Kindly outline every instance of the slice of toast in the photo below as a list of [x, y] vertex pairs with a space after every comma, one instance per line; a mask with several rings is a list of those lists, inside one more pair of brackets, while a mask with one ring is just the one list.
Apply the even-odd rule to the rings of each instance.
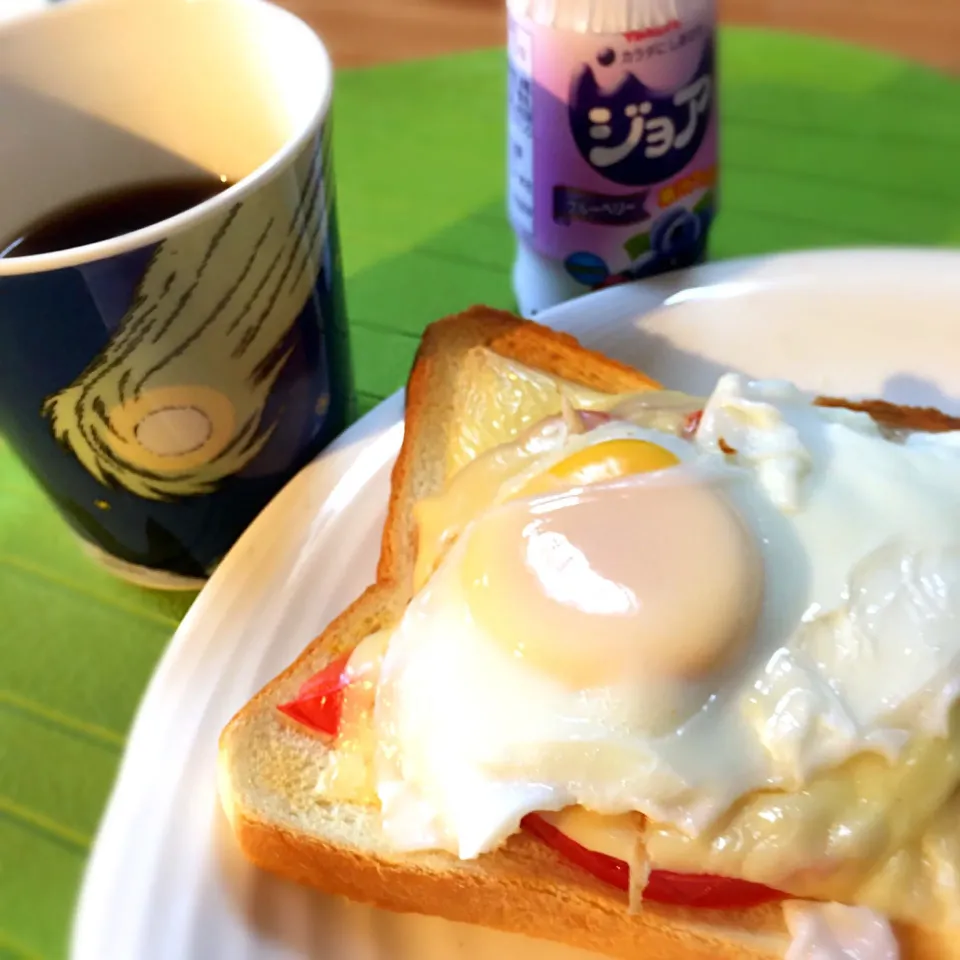
[[[572, 866], [534, 838], [518, 833], [496, 852], [465, 862], [443, 853], [396, 854], [381, 840], [377, 809], [326, 800], [315, 792], [326, 747], [321, 739], [281, 717], [276, 705], [294, 697], [305, 679], [370, 634], [397, 622], [411, 596], [416, 550], [412, 504], [442, 489], [450, 471], [448, 437], [461, 430], [475, 349], [480, 346], [556, 378], [609, 394], [634, 393], [657, 386], [640, 372], [582, 347], [571, 337], [501, 312], [479, 307], [431, 325], [424, 334], [408, 384], [404, 442], [392, 475], [391, 495], [375, 582], [322, 633], [289, 668], [265, 687], [234, 718], [220, 737], [220, 797], [242, 850], [257, 866], [324, 891], [394, 910], [429, 914], [557, 941], [619, 957], [643, 957], [650, 960], [782, 957], [788, 940], [780, 906], [770, 905], [743, 911], [690, 910], [649, 904], [637, 915], [627, 913], [627, 896]], [[958, 422], [927, 410], [905, 415], [904, 409], [882, 405], [869, 411], [896, 428], [955, 429]], [[907, 957], [960, 957], [960, 947], [951, 948], [934, 932], [908, 928], [898, 931]]]

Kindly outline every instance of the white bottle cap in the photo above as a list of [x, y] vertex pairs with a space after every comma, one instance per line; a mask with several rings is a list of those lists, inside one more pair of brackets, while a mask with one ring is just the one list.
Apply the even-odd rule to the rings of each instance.
[[570, 30], [580, 33], [620, 33], [659, 27], [679, 19], [697, 19], [709, 15], [715, 6], [715, 0], [507, 0], [508, 11], [515, 17], [527, 19], [539, 25], [561, 30]]

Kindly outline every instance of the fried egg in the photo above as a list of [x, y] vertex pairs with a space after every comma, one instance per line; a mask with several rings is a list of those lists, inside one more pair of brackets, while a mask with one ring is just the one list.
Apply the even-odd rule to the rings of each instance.
[[[548, 417], [511, 440], [487, 450], [454, 475], [447, 487], [438, 495], [421, 500], [413, 507], [419, 535], [415, 582], [418, 589], [432, 573], [444, 551], [479, 513], [508, 498], [654, 469], [662, 454], [656, 444], [632, 442], [643, 436], [677, 435], [685, 421], [670, 393], [662, 404], [631, 402], [629, 410], [615, 416], [611, 422], [596, 426], [598, 413], [567, 408], [566, 415]], [[650, 423], [660, 424], [660, 429], [651, 429]], [[599, 453], [593, 449], [603, 445]]]
[[525, 813], [577, 806], [606, 815], [638, 811], [695, 836], [746, 792], [766, 787], [795, 788], [820, 767], [870, 749], [894, 758], [915, 733], [945, 730], [960, 647], [960, 444], [954, 434], [891, 441], [865, 414], [815, 407], [793, 386], [722, 377], [692, 439], [619, 421], [550, 445], [509, 471], [429, 572], [388, 643], [373, 712], [378, 746], [374, 772], [386, 839], [399, 850], [442, 849], [468, 859], [495, 848], [516, 830]]

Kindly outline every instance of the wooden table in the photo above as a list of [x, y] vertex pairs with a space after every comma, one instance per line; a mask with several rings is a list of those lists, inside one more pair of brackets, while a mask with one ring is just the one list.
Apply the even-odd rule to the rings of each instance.
[[[284, 5], [310, 23], [327, 41], [337, 66], [358, 66], [499, 45], [504, 41], [504, 0], [280, 0]], [[896, 53], [950, 72], [960, 73], [960, 0], [720, 0], [721, 16], [725, 22], [763, 26], [836, 38]]]

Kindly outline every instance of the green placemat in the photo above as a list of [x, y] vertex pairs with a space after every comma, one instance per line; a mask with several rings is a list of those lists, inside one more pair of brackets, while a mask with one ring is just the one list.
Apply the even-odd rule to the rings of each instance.
[[[74, 897], [138, 699], [190, 597], [150, 593], [115, 581], [89, 564], [27, 474], [0, 441], [0, 959], [64, 956]], [[870, 243], [953, 244], [960, 242], [960, 129], [960, 83], [898, 60], [833, 43], [752, 30], [730, 30], [724, 34], [722, 73], [723, 120], [722, 209], [710, 246], [713, 259], [802, 247]], [[369, 408], [403, 382], [424, 323], [476, 301], [512, 307], [509, 277], [513, 241], [504, 216], [505, 61], [502, 50], [339, 74], [336, 102], [335, 146], [354, 356], [362, 409]]]

